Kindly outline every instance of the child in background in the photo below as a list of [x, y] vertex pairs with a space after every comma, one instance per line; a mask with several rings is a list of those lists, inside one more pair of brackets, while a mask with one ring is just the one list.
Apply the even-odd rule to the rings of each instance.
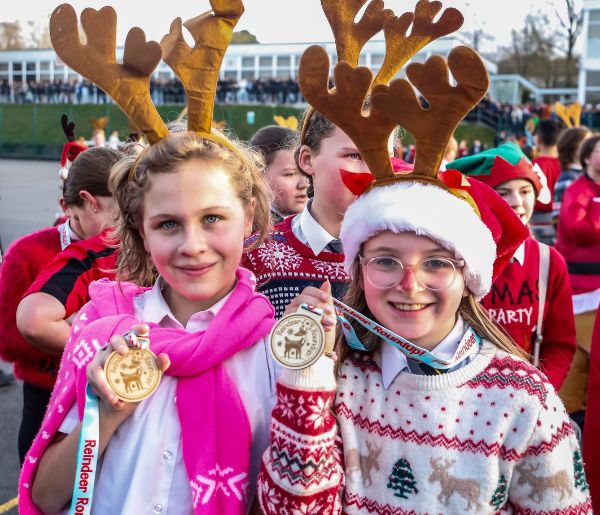
[[[538, 165], [546, 178], [546, 182], [552, 200], [554, 196], [555, 185], [561, 173], [561, 166], [558, 157], [558, 152], [557, 145], [561, 131], [561, 126], [559, 122], [552, 119], [543, 119], [536, 125], [535, 132], [536, 156], [532, 162]], [[537, 201], [535, 205], [530, 227], [532, 233], [536, 240], [549, 245], [553, 245], [555, 238], [555, 230], [552, 222], [553, 200], [548, 203], [542, 203]]]
[[[68, 215], [67, 221], [58, 226], [46, 228], [20, 239], [13, 243], [5, 257], [0, 282], [0, 344], [3, 359], [13, 362], [16, 376], [23, 380], [23, 410], [19, 434], [19, 456], [22, 463], [26, 453], [39, 429], [56, 377], [62, 352], [68, 338], [69, 326], [62, 311], [63, 305], [55, 296], [58, 292], [50, 287], [51, 280], [46, 282], [47, 293], [36, 293], [26, 302], [31, 306], [36, 305], [35, 312], [27, 310], [20, 322], [25, 326], [24, 334], [30, 336], [34, 333], [36, 324], [56, 305], [57, 316], [56, 323], [61, 326], [63, 338], [56, 347], [45, 343], [50, 334], [47, 330], [50, 324], [39, 331], [34, 343], [25, 340], [17, 326], [17, 309], [23, 297], [33, 286], [42, 271], [68, 247], [82, 244], [81, 240], [92, 238], [100, 232], [105, 223], [112, 223], [114, 216], [108, 185], [109, 170], [123, 155], [119, 152], [104, 148], [82, 152], [74, 161], [63, 184], [62, 200]], [[65, 261], [61, 260], [60, 273], [66, 278]]]
[[[559, 391], [570, 367], [576, 347], [574, 318], [572, 308], [571, 291], [565, 259], [553, 248], [545, 246], [529, 236], [523, 245], [517, 249], [515, 256], [492, 285], [491, 292], [482, 299], [482, 303], [496, 323], [505, 328], [513, 339], [525, 352], [538, 358], [539, 363], [534, 361], [546, 375], [554, 388]], [[507, 143], [496, 148], [485, 151], [476, 156], [463, 158], [450, 163], [448, 167], [480, 180], [496, 190], [526, 226], [531, 218], [535, 203], [545, 205], [550, 203], [550, 191], [540, 179], [541, 171], [532, 165], [517, 145], [513, 143]], [[539, 301], [543, 285], [545, 301], [541, 322], [539, 318]], [[540, 269], [541, 259], [547, 271], [545, 282], [541, 277]]]
[[273, 223], [277, 224], [287, 217], [301, 212], [308, 199], [307, 193], [308, 185], [308, 180], [298, 169], [294, 160], [294, 151], [297, 145], [297, 134], [290, 129], [274, 125], [261, 128], [250, 139], [251, 146], [262, 154], [265, 160], [265, 175], [273, 193], [273, 199], [271, 207]]
[[[47, 414], [22, 469], [19, 494], [19, 513], [61, 512], [73, 498], [72, 509], [79, 511], [85, 493], [85, 509], [96, 515], [117, 513], [212, 514], [246, 514], [252, 505], [260, 458], [267, 444], [269, 411], [274, 394], [274, 374], [265, 339], [274, 323], [273, 308], [265, 297], [255, 292], [255, 278], [239, 264], [245, 240], [256, 226], [258, 245], [270, 229], [269, 192], [254, 155], [210, 128], [219, 67], [244, 6], [237, 2], [215, 3], [214, 13], [189, 20], [184, 25], [199, 38], [192, 53], [173, 23], [172, 32], [163, 39], [163, 50], [129, 33], [124, 54], [131, 56], [118, 73], [96, 74], [100, 83], [144, 131], [151, 144], [137, 157], [124, 158], [113, 170], [110, 185], [120, 209], [116, 235], [119, 242], [118, 277], [123, 282], [97, 281], [90, 286], [90, 301], [76, 317]], [[153, 393], [139, 402], [125, 402], [110, 388], [102, 367], [113, 351], [129, 357], [124, 331], [149, 332], [150, 346], [157, 356], [153, 378], [165, 374]], [[148, 86], [152, 71], [142, 49], [136, 46], [141, 40], [143, 48], [154, 47], [155, 67], [161, 57], [173, 67], [187, 92], [190, 131], [171, 135], [151, 102]], [[67, 65], [88, 78], [100, 68], [114, 71], [114, 61], [98, 62], [90, 70], [86, 53], [72, 53], [72, 41], [79, 37], [73, 8], [63, 5], [55, 10], [50, 21], [54, 48]], [[89, 441], [90, 427], [98, 430], [98, 462], [87, 475], [83, 447]], [[82, 424], [83, 407], [97, 415], [95, 423]], [[120, 383], [129, 384], [122, 366]], [[87, 478], [96, 483], [93, 498]], [[94, 393], [98, 396], [97, 410], [92, 410]], [[183, 47], [195, 57], [182, 58]], [[132, 70], [137, 55], [144, 61]], [[79, 443], [82, 459], [75, 466]], [[79, 473], [85, 474], [82, 490]], [[139, 362], [129, 363], [135, 372]]]
[[63, 199], [70, 209], [72, 223], [78, 227], [85, 238], [70, 245], [45, 266], [25, 293], [18, 307], [16, 317], [17, 327], [23, 337], [42, 352], [60, 357], [68, 339], [70, 328], [67, 319], [77, 312], [88, 300], [88, 288], [91, 281], [106, 277], [114, 278], [115, 260], [115, 246], [109, 242], [108, 230], [114, 225], [116, 216], [116, 205], [108, 187], [108, 178], [112, 167], [125, 156], [121, 152], [105, 147], [95, 147], [77, 156], [69, 172], [77, 167], [72, 180], [68, 180], [63, 193]]
[[566, 260], [572, 287], [576, 329], [577, 347], [569, 373], [560, 392], [561, 397], [569, 413], [579, 424], [583, 426], [587, 388], [587, 379], [589, 368], [589, 357], [595, 313], [600, 303], [600, 136], [592, 136], [583, 143], [580, 152], [580, 159], [584, 167], [584, 174], [571, 184], [563, 196], [559, 220], [556, 247]]
[[557, 147], [559, 159], [561, 167], [561, 172], [555, 185], [554, 194], [554, 201], [553, 222], [556, 228], [558, 222], [558, 218], [564, 193], [571, 184], [583, 174], [583, 168], [579, 158], [579, 151], [584, 141], [592, 135], [589, 129], [585, 127], [575, 127], [564, 130], [559, 139]]

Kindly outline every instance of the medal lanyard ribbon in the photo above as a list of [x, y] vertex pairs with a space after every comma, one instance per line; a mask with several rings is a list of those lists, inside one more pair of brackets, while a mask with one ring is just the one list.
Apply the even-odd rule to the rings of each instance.
[[86, 399], [77, 456], [76, 471], [73, 494], [69, 515], [80, 514], [89, 515], [91, 512], [99, 449], [99, 410], [98, 397], [93, 393], [89, 383], [86, 387]]
[[362, 343], [346, 317], [354, 319], [364, 327], [398, 349], [409, 358], [426, 364], [435, 369], [446, 370], [451, 368], [478, 351], [481, 344], [481, 339], [469, 326], [451, 359], [445, 359], [437, 356], [431, 352], [416, 345], [358, 312], [335, 298], [333, 300], [338, 319], [341, 325], [347, 344], [356, 351], [369, 351]]
[[[92, 391], [91, 386], [87, 383], [86, 390], [86, 395], [83, 419], [77, 454], [76, 471], [72, 500], [69, 515], [81, 514], [90, 515], [92, 506], [93, 493], [97, 468], [99, 445], [99, 399]], [[149, 347], [149, 340], [147, 335], [139, 335], [134, 331], [129, 331], [123, 335], [130, 348], [137, 349], [143, 349]]]
[[67, 220], [66, 222], [58, 226], [59, 234], [60, 236], [61, 250], [64, 250], [71, 242], [71, 237], [69, 227], [68, 228], [69, 221]]

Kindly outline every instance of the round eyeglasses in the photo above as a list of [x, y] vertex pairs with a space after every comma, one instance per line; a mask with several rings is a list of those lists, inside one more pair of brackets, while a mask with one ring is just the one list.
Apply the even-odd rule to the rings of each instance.
[[392, 256], [377, 256], [367, 259], [361, 256], [360, 263], [365, 267], [366, 277], [371, 285], [380, 289], [388, 289], [396, 286], [401, 282], [407, 270], [413, 270], [417, 283], [427, 289], [434, 291], [441, 291], [450, 287], [456, 278], [457, 270], [465, 266], [464, 260], [458, 260], [442, 257], [428, 257], [411, 266], [404, 265], [400, 259]]

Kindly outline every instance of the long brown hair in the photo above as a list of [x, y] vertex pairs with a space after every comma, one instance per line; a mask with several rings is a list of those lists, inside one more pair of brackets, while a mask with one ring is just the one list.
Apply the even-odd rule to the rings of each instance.
[[145, 249], [140, 227], [142, 223], [144, 198], [149, 186], [152, 175], [159, 173], [175, 173], [181, 164], [191, 159], [198, 159], [208, 163], [216, 162], [223, 166], [244, 207], [248, 208], [254, 198], [255, 205], [253, 226], [259, 234], [251, 247], [259, 246], [263, 242], [271, 227], [270, 208], [270, 190], [260, 172], [263, 161], [257, 153], [238, 145], [235, 151], [209, 139], [201, 137], [192, 132], [181, 132], [169, 136], [157, 143], [144, 149], [139, 156], [127, 156], [113, 168], [110, 179], [110, 187], [119, 206], [120, 214], [115, 234], [120, 243], [117, 261], [119, 279], [132, 281], [142, 285], [152, 285], [157, 275], [150, 256]]
[[[530, 356], [518, 346], [506, 331], [492, 320], [486, 309], [470, 293], [462, 299], [457, 313], [480, 337], [491, 342], [499, 348], [509, 353], [530, 362]], [[367, 304], [362, 284], [362, 270], [357, 256], [352, 265], [352, 280], [344, 298], [343, 302], [357, 311], [371, 319], [376, 320]], [[357, 322], [350, 320], [352, 326], [363, 345], [372, 352], [380, 349], [382, 342], [381, 338], [365, 328]], [[338, 359], [336, 366], [338, 371], [346, 357], [352, 352], [350, 348], [346, 343], [342, 332], [338, 329], [336, 337], [336, 352]]]

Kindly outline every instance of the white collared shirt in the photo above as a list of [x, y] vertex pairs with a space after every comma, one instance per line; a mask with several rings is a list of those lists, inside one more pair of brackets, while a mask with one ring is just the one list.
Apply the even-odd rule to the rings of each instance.
[[517, 249], [514, 254], [513, 259], [517, 261], [522, 267], [524, 263], [525, 247], [525, 243], [522, 243]]
[[310, 208], [313, 199], [309, 199], [300, 214], [294, 217], [291, 223], [291, 228], [295, 236], [303, 243], [309, 246], [315, 255], [320, 254], [329, 243], [336, 238], [326, 231], [314, 218], [310, 212]]
[[[181, 445], [181, 428], [177, 411], [176, 398], [177, 378], [164, 375], [158, 388], [148, 399], [142, 401], [130, 417], [126, 419], [114, 434], [103, 456], [99, 461], [92, 511], [95, 515], [121, 513], [167, 514], [180, 515], [193, 513], [191, 489], [183, 460]], [[248, 416], [252, 433], [250, 464], [249, 509], [254, 498], [261, 457], [269, 442], [269, 427], [270, 415], [276, 400], [275, 386], [276, 372], [268, 347], [268, 342], [265, 338], [252, 346], [234, 355], [224, 363], [227, 372], [236, 386]], [[135, 299], [135, 317], [140, 320], [159, 324], [163, 327], [182, 327], [172, 314], [161, 293], [160, 277], [154, 287]], [[185, 327], [186, 332], [194, 332], [206, 329], [231, 293], [205, 311], [198, 312], [191, 317]], [[76, 404], [68, 414], [59, 431], [69, 434], [79, 423]]]
[[[381, 361], [382, 376], [384, 389], [388, 389], [398, 374], [409, 369], [406, 356], [398, 349], [386, 342], [382, 342]], [[449, 360], [453, 357], [465, 332], [465, 325], [461, 317], [458, 317], [456, 324], [451, 331], [431, 352], [436, 354], [438, 357]]]

